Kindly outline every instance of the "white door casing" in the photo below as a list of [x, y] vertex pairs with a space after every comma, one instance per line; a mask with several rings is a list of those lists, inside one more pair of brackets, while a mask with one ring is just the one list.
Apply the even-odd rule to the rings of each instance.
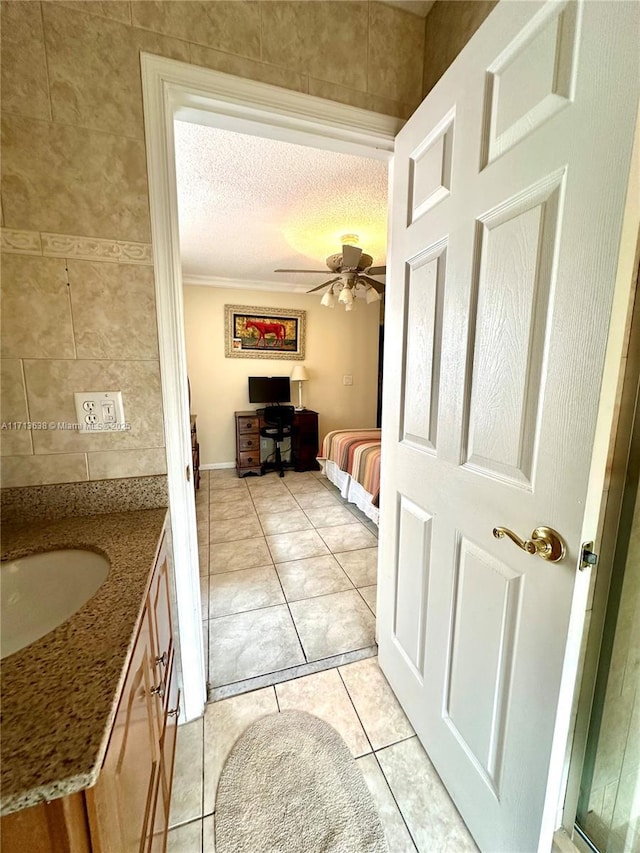
[[[639, 3], [500, 3], [397, 137], [393, 171], [391, 235], [388, 257], [378, 620], [381, 665], [480, 848], [486, 852], [550, 850], [570, 711], [588, 577], [577, 569], [586, 526], [585, 508], [638, 95], [637, 43]], [[525, 540], [538, 525], [550, 525], [566, 539], [567, 556], [553, 564], [492, 536], [494, 526], [507, 526]]]

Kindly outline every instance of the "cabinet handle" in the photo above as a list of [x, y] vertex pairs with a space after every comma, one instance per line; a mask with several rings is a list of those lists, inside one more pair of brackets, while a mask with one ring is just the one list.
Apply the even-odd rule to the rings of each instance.
[[152, 687], [150, 691], [151, 695], [156, 695], [163, 699], [165, 692], [165, 690], [164, 685], [160, 685], [156, 687]]
[[168, 711], [167, 714], [168, 717], [176, 717], [179, 715], [180, 711], [180, 707], [179, 704], [176, 708]]
[[166, 651], [160, 656], [155, 658], [155, 663], [164, 666], [168, 665], [167, 664], [167, 653]]

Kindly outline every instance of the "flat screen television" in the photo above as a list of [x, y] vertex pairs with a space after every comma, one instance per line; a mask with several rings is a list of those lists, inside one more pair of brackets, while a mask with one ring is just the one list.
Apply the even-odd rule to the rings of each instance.
[[288, 376], [276, 376], [272, 377], [248, 377], [249, 401], [252, 403], [273, 404], [282, 403], [288, 403], [291, 397], [290, 386], [290, 380]]

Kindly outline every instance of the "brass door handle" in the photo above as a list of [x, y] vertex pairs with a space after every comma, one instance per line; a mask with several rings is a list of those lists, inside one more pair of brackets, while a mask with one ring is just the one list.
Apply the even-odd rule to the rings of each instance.
[[541, 526], [534, 529], [530, 539], [523, 540], [512, 531], [504, 527], [497, 527], [493, 529], [493, 536], [498, 539], [507, 537], [519, 547], [530, 554], [539, 556], [548, 561], [555, 562], [562, 560], [566, 553], [565, 544], [560, 535], [553, 529], [545, 526]]

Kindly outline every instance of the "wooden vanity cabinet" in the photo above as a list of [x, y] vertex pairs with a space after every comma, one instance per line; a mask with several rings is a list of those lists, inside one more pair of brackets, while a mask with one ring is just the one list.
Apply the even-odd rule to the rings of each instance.
[[166, 844], [180, 696], [176, 683], [167, 555], [162, 541], [117, 710], [100, 776], [92, 788], [3, 817], [0, 824], [3, 853], [112, 853], [164, 853]]

